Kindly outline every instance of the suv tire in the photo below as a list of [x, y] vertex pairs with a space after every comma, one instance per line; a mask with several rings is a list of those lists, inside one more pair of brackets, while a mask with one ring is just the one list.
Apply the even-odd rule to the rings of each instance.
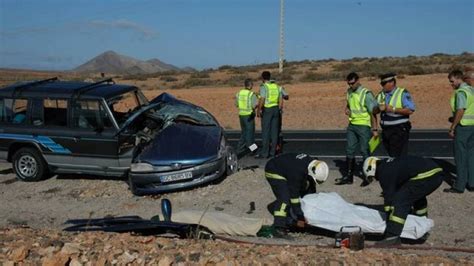
[[19, 180], [27, 182], [31, 182], [38, 181], [42, 179], [47, 175], [48, 169], [46, 164], [44, 160], [37, 150], [33, 148], [26, 147], [20, 149], [13, 155], [12, 159], [13, 169], [16, 175]]

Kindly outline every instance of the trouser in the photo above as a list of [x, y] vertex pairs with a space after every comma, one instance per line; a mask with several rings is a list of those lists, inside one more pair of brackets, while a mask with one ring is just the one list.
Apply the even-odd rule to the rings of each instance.
[[280, 111], [278, 106], [274, 106], [276, 107], [264, 108], [262, 115], [261, 123], [262, 131], [262, 149], [260, 155], [264, 157], [271, 156], [271, 157], [275, 156], [278, 139], [279, 129], [279, 121]]
[[455, 182], [453, 186], [456, 190], [463, 191], [466, 187], [474, 188], [474, 126], [462, 126], [458, 125], [455, 130], [454, 147], [454, 153], [456, 168], [457, 176]]
[[[301, 209], [299, 196], [298, 198], [291, 198], [287, 180], [283, 177], [273, 174], [266, 172], [265, 175], [267, 180], [270, 185], [274, 195], [275, 195], [276, 199], [272, 204], [272, 214], [274, 218], [274, 227], [286, 227], [292, 222], [289, 222], [295, 218], [298, 219], [304, 219], [303, 211], [302, 213]], [[290, 216], [290, 211], [292, 212]]]
[[385, 148], [387, 152], [390, 157], [398, 157], [402, 155], [408, 155], [408, 147], [409, 135], [411, 128], [411, 123], [407, 122], [402, 124], [390, 126], [382, 126], [382, 141]]
[[401, 186], [401, 187], [395, 194], [392, 203], [391, 211], [386, 223], [387, 227], [385, 233], [389, 236], [400, 236], [402, 232], [407, 216], [413, 209], [414, 213], [421, 216], [423, 215], [427, 215], [427, 201], [426, 197], [438, 188], [443, 182], [443, 173], [437, 173], [432, 176], [418, 180], [410, 180]]
[[276, 154], [281, 154], [283, 151], [283, 143], [282, 126], [282, 119], [283, 113], [282, 115], [282, 110], [280, 110], [278, 120], [278, 137], [276, 150]]
[[358, 148], [361, 153], [364, 161], [369, 155], [369, 141], [371, 137], [371, 129], [369, 126], [348, 124], [346, 136], [347, 140], [346, 153], [346, 157], [349, 159], [353, 159]]
[[246, 151], [250, 145], [251, 146], [254, 142], [255, 126], [255, 116], [256, 115], [253, 114], [249, 115], [240, 115], [239, 117], [241, 129], [241, 134], [239, 142], [237, 148], [237, 152], [238, 154]]

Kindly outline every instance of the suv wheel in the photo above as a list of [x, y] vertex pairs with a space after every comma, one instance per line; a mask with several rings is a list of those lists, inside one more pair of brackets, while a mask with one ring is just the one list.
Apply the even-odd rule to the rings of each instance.
[[237, 155], [235, 151], [231, 146], [227, 147], [226, 158], [226, 174], [229, 175], [233, 174], [233, 173], [237, 172], [238, 164], [238, 160]]
[[38, 181], [42, 179], [46, 175], [47, 171], [47, 166], [43, 159], [36, 149], [30, 148], [21, 148], [14, 154], [12, 159], [14, 172], [19, 180], [27, 182]]

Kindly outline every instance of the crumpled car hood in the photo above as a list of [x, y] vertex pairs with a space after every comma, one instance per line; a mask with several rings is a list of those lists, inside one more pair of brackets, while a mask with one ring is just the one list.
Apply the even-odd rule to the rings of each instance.
[[182, 123], [175, 123], [165, 128], [156, 135], [155, 139], [151, 141], [137, 157], [134, 161], [139, 161], [149, 163], [156, 166], [167, 166], [174, 163], [189, 164], [200, 164], [210, 160], [217, 159], [222, 130], [219, 126], [199, 126]]

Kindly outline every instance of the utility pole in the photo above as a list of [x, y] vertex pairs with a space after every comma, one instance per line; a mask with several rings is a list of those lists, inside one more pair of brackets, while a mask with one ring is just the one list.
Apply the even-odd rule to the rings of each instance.
[[279, 73], [282, 73], [283, 71], [284, 44], [284, 0], [280, 0], [280, 40], [279, 59]]

